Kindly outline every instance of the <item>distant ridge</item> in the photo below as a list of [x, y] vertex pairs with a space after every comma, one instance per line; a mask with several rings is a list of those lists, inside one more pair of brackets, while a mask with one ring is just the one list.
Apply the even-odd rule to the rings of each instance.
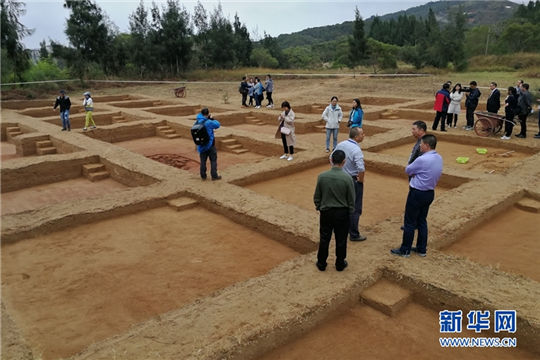
[[[488, 25], [499, 23], [509, 19], [519, 5], [511, 1], [505, 0], [481, 1], [483, 0], [459, 1], [453, 0], [451, 1], [434, 1], [423, 5], [410, 8], [406, 10], [380, 16], [381, 20], [387, 21], [391, 19], [396, 19], [401, 15], [414, 16], [418, 18], [426, 18], [429, 12], [429, 7], [433, 10], [438, 21], [442, 26], [448, 22], [450, 14], [458, 10], [460, 5], [467, 16], [467, 22], [469, 26]], [[290, 34], [282, 34], [277, 37], [278, 44], [282, 48], [315, 44], [328, 41], [335, 40], [341, 37], [350, 35], [352, 33], [353, 21], [349, 21], [339, 24], [309, 28]], [[365, 25], [366, 33], [369, 33], [369, 27], [374, 17], [373, 16], [365, 20]]]

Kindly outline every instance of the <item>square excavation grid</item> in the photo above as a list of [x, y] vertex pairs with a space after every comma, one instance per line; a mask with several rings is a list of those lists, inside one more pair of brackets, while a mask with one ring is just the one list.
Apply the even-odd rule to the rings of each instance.
[[[50, 107], [46, 107], [37, 109], [32, 109], [19, 111], [20, 114], [37, 118], [42, 118], [55, 116], [59, 116], [59, 109], [53, 110], [54, 102], [55, 101], [51, 101]], [[70, 111], [70, 116], [81, 113], [85, 113], [84, 107], [82, 105], [78, 105], [72, 104]], [[99, 108], [98, 110], [97, 107], [95, 112], [99, 112]]]
[[[2, 246], [2, 273], [3, 301], [8, 311], [33, 349], [40, 349], [44, 360], [70, 356], [92, 343], [126, 331], [132, 325], [182, 306], [230, 285], [264, 274], [277, 265], [299, 255], [295, 251], [260, 234], [200, 207], [177, 211], [170, 207], [163, 207], [110, 219]], [[204, 228], [204, 236], [199, 235]]]
[[[449, 167], [457, 169], [474, 170], [491, 173], [504, 173], [510, 167], [514, 165], [518, 162], [529, 157], [536, 152], [534, 149], [528, 150], [511, 150], [513, 147], [494, 146], [492, 142], [484, 142], [480, 139], [474, 139], [477, 145], [473, 145], [465, 143], [460, 143], [459, 139], [453, 139], [439, 138], [437, 144], [436, 151], [442, 156], [444, 163], [444, 168]], [[390, 145], [384, 148], [378, 147], [373, 150], [368, 150], [384, 154], [389, 154], [399, 156], [402, 160], [406, 162], [412, 147], [411, 142], [406, 144], [394, 146]], [[459, 157], [468, 157], [469, 161], [465, 164], [460, 164], [455, 160]], [[485, 148], [488, 150], [487, 154], [481, 155], [475, 150], [478, 148]]]
[[12, 159], [22, 157], [22, 155], [17, 154], [15, 144], [5, 141], [1, 141], [1, 158], [2, 162]]
[[276, 132], [279, 124], [278, 117], [281, 112], [275, 111], [269, 112], [265, 110], [260, 112], [254, 111], [220, 115], [215, 117], [220, 123], [223, 126], [235, 129], [240, 129], [245, 131], [265, 134], [273, 136]]
[[[96, 114], [94, 111], [93, 119], [97, 127], [114, 124], [148, 119], [152, 116], [144, 117], [134, 115], [119, 111], [121, 112], [105, 113], [100, 113]], [[70, 115], [70, 121], [72, 129], [82, 129], [85, 124], [86, 114], [80, 114], [78, 115]], [[61, 121], [58, 117], [57, 119], [44, 120], [47, 122], [55, 125], [62, 126]]]
[[[204, 106], [202, 105], [180, 105], [178, 106], [173, 106], [151, 109], [145, 109], [145, 111], [156, 114], [160, 115], [173, 116], [186, 116], [195, 115], [199, 113]], [[210, 107], [211, 114], [215, 114], [229, 111], [230, 110], [214, 107]]]
[[[496, 348], [442, 348], [439, 344], [439, 312], [413, 301], [413, 296], [411, 292], [383, 279], [362, 293], [362, 302], [340, 313], [335, 314], [315, 328], [297, 339], [262, 356], [260, 360], [272, 360], [283, 359], [292, 360], [315, 359], [442, 359], [480, 359], [484, 360], [535, 359], [536, 355], [520, 349]], [[473, 331], [464, 329], [459, 336], [466, 337], [486, 336], [477, 334]]]
[[540, 282], [540, 248], [538, 244], [538, 225], [540, 221], [540, 201], [530, 198], [524, 198], [517, 203], [485, 221], [458, 238], [458, 240], [444, 249], [448, 253], [460, 255], [485, 265], [489, 265], [511, 273], [521, 274], [534, 280]]
[[[114, 144], [134, 152], [181, 169], [190, 171], [195, 174], [199, 174], [200, 158], [192, 139], [179, 137], [171, 139], [156, 136], [126, 141], [116, 142]], [[227, 145], [219, 146], [218, 153], [218, 171], [223, 170], [229, 167], [237, 164], [261, 161], [265, 156], [248, 150], [232, 138]], [[235, 149], [226, 149], [226, 146], [235, 146]], [[207, 165], [210, 172], [209, 161]]]
[[6, 101], [2, 101], [2, 108], [7, 109], [20, 110], [33, 108], [50, 107], [54, 106], [55, 98], [50, 100], [20, 100]]
[[[313, 124], [309, 130], [297, 133], [297, 142], [302, 143], [306, 142], [312, 145], [317, 146], [324, 150], [325, 148], [326, 131], [324, 122], [320, 121]], [[363, 124], [363, 128], [365, 136], [368, 137], [389, 131], [391, 129], [365, 124]], [[338, 142], [348, 139], [349, 129], [346, 125], [345, 119], [340, 126], [338, 134]], [[330, 145], [332, 150], [333, 143], [333, 139], [331, 135], [330, 140]]]
[[156, 107], [168, 105], [174, 105], [174, 103], [169, 101], [157, 100], [138, 100], [134, 101], [111, 102], [108, 102], [108, 105], [124, 108], [143, 108]]
[[[401, 215], [404, 211], [408, 188], [408, 180], [405, 174], [401, 176], [382, 172], [368, 167], [365, 177], [363, 200], [363, 212], [360, 219], [360, 226], [371, 226], [389, 217]], [[330, 169], [330, 165], [322, 165], [273, 179], [244, 186], [252, 190], [284, 202], [292, 204], [309, 211], [316, 211], [313, 202], [313, 196], [318, 175], [322, 172]], [[436, 191], [437, 195], [443, 193], [449, 189], [438, 185]], [[384, 208], [379, 204], [385, 204]], [[315, 212], [313, 216], [319, 216]]]

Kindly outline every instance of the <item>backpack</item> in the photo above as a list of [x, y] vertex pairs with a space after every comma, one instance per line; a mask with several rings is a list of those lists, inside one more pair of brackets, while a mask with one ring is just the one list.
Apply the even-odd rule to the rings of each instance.
[[210, 138], [210, 137], [206, 128], [205, 125], [206, 120], [202, 122], [194, 124], [191, 129], [191, 134], [193, 138], [194, 143], [197, 145], [205, 145], [209, 142]]

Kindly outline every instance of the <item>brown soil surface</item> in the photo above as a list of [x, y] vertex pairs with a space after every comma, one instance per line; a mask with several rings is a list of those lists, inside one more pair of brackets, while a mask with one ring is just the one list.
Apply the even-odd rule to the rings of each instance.
[[[408, 188], [408, 181], [405, 173], [402, 178], [371, 171], [368, 168], [365, 176], [363, 204], [363, 211], [360, 221], [360, 226], [368, 226], [373, 225], [389, 217], [401, 215], [404, 211]], [[329, 169], [330, 165], [323, 165], [278, 178], [248, 185], [245, 187], [260, 193], [314, 212], [314, 216], [318, 216], [313, 203], [313, 198], [317, 177], [320, 173]], [[439, 194], [447, 190], [442, 187], [438, 187], [436, 192]], [[386, 191], [380, 191], [383, 187]]]
[[[192, 140], [183, 138], [168, 139], [157, 137], [152, 137], [132, 140], [113, 143], [114, 145], [122, 147], [139, 154], [146, 156], [150, 156], [158, 154], [172, 154], [179, 155], [186, 159], [190, 159], [192, 161], [187, 168], [187, 170], [198, 175], [199, 169], [200, 159]], [[242, 163], [255, 162], [262, 160], [265, 156], [251, 152], [247, 152], [242, 154], [235, 154], [218, 150], [218, 171], [223, 170], [233, 165]], [[210, 163], [207, 159], [207, 167], [209, 172], [210, 167]]]
[[[485, 360], [522, 359], [537, 359], [535, 355], [519, 349], [502, 348], [498, 349], [486, 348], [469, 349], [457, 348], [441, 348], [438, 339], [441, 335], [439, 331], [439, 314], [435, 311], [412, 302], [394, 317], [390, 317], [366, 305], [358, 305], [338, 316], [331, 318], [312, 331], [297, 339], [263, 356], [260, 360], [347, 359], [371, 359], [386, 360], [403, 359], [481, 359]], [[464, 329], [462, 337], [479, 336], [475, 333]]]
[[[444, 140], [438, 141], [436, 150], [443, 158], [445, 168], [449, 167], [470, 170], [478, 170], [486, 172], [495, 172], [499, 173], [503, 172], [518, 161], [525, 159], [532, 155], [517, 151], [513, 152], [506, 157], [498, 155], [506, 153], [510, 150], [504, 148], [480, 146], [468, 145], [461, 144]], [[379, 151], [379, 153], [389, 154], [401, 156], [405, 163], [410, 152], [411, 144], [404, 144], [404, 145], [393, 147]], [[469, 161], [465, 164], [459, 164], [456, 160], [457, 157], [469, 157]], [[482, 155], [477, 153], [476, 148], [486, 148], [489, 153]]]
[[13, 144], [6, 142], [2, 141], [1, 144], [1, 151], [0, 149], [1, 155], [1, 160], [4, 161], [11, 159], [20, 157], [20, 156], [16, 154], [16, 146]]
[[2, 215], [21, 212], [27, 210], [32, 210], [58, 203], [78, 200], [82, 200], [121, 190], [127, 187], [110, 178], [94, 182], [82, 177], [80, 178], [67, 180], [54, 183], [35, 186], [5, 193], [2, 193], [2, 204], [1, 211]]
[[178, 212], [169, 208], [158, 208], [63, 231], [2, 247], [2, 281], [3, 295], [9, 312], [33, 347], [42, 351], [44, 359], [54, 359], [70, 355], [90, 344], [126, 330], [133, 324], [171, 310], [229, 285], [263, 274], [276, 265], [298, 255], [295, 251], [231, 221], [201, 208], [196, 208]]
[[475, 228], [457, 241], [445, 249], [447, 252], [464, 256], [480, 263], [502, 269], [502, 270], [524, 275], [540, 282], [540, 249], [538, 245], [540, 213], [525, 211], [514, 206], [509, 208]]

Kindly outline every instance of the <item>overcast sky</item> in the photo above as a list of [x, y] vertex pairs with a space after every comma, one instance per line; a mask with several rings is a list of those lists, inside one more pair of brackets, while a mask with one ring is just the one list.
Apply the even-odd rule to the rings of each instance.
[[[354, 19], [354, 10], [357, 5], [364, 19], [376, 15], [383, 15], [427, 3], [429, 1], [402, 0], [398, 1], [385, 0], [355, 1], [342, 0], [334, 2], [326, 0], [305, 0], [295, 1], [275, 0], [271, 1], [261, 0], [240, 1], [222, 0], [221, 2], [224, 14], [232, 20], [235, 13], [239, 15], [241, 22], [245, 24], [250, 32], [253, 39], [257, 40], [261, 38], [265, 32], [272, 36], [299, 31], [306, 28], [340, 23]], [[63, 8], [64, 0], [23, 0], [26, 4], [26, 14], [19, 19], [26, 27], [34, 29], [34, 33], [23, 40], [26, 47], [30, 49], [39, 48], [39, 43], [43, 40], [49, 41], [53, 40], [64, 44], [68, 42], [64, 32], [69, 11]], [[136, 10], [140, 0], [96, 0], [97, 3], [121, 32], [129, 32], [129, 16]], [[218, 1], [201, 1], [208, 12], [212, 11], [217, 5]], [[197, 1], [179, 1], [192, 14]], [[144, 0], [145, 6], [149, 11], [152, 5], [152, 0]], [[160, 6], [165, 6], [167, 0], [153, 0]]]

